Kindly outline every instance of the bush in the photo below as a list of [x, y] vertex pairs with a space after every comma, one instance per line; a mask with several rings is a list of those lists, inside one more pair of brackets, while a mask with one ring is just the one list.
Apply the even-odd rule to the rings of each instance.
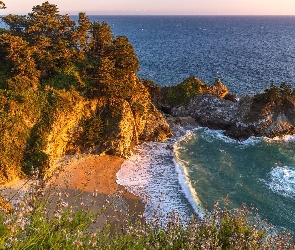
[[192, 97], [202, 93], [203, 91], [202, 87], [206, 85], [203, 83], [198, 79], [194, 77], [190, 77], [179, 84], [171, 87], [168, 87], [168, 90], [166, 98], [167, 98], [168, 105], [173, 106], [178, 106], [187, 105]]

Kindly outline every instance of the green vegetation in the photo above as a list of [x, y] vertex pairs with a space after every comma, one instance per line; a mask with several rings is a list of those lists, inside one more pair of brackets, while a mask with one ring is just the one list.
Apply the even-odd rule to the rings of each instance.
[[260, 103], [265, 106], [268, 105], [274, 105], [279, 106], [286, 105], [289, 103], [294, 103], [295, 101], [295, 91], [292, 91], [292, 85], [286, 84], [287, 83], [283, 83], [279, 86], [271, 85], [269, 89], [266, 89], [263, 93], [254, 95], [254, 101], [256, 104]]
[[[80, 13], [78, 23], [70, 19], [69, 15], [60, 15], [56, 5], [46, 2], [32, 8], [32, 12], [25, 16], [14, 15], [10, 14], [1, 18], [8, 28], [0, 30], [0, 134], [1, 138], [0, 145], [0, 183], [4, 183], [24, 173], [29, 175], [31, 170], [38, 169], [42, 172], [46, 171], [48, 164], [48, 157], [44, 151], [47, 137], [54, 122], [60, 111], [72, 110], [77, 102], [83, 100], [102, 97], [117, 97], [129, 101], [136, 88], [134, 78], [139, 68], [139, 63], [132, 46], [126, 37], [122, 36], [115, 37], [107, 23], [90, 22], [85, 13]], [[93, 130], [103, 125], [96, 116], [94, 126], [84, 132], [89, 132], [91, 146], [98, 143], [101, 136], [101, 129], [95, 136]], [[0, 0], [0, 7], [5, 8], [4, 3]]]
[[141, 219], [139, 214], [125, 214], [119, 224], [114, 219], [109, 218], [104, 227], [97, 227], [97, 223], [103, 216], [107, 216], [107, 209], [118, 210], [118, 218], [122, 218], [121, 207], [117, 207], [115, 200], [107, 201], [104, 208], [94, 211], [93, 206], [96, 201], [96, 194], [94, 190], [92, 200], [82, 206], [74, 205], [73, 199], [79, 201], [79, 194], [73, 198], [64, 198], [67, 192], [55, 190], [49, 191], [44, 191], [41, 186], [35, 184], [25, 197], [17, 200], [18, 206], [14, 209], [0, 209], [0, 249], [111, 249], [210, 249], [294, 249], [294, 242], [291, 234], [286, 232], [281, 233], [271, 233], [269, 226], [258, 218], [257, 212], [252, 206], [249, 210], [244, 204], [241, 208], [229, 211], [226, 204], [222, 210], [217, 203], [213, 212], [207, 213], [205, 219], [191, 218], [184, 222], [176, 214], [172, 214], [166, 225], [161, 225], [156, 221], [160, 219], [155, 217], [152, 224], [144, 223]]
[[247, 118], [251, 121], [258, 119], [265, 114], [270, 112], [271, 110], [276, 112], [277, 111], [281, 112], [288, 109], [293, 107], [295, 102], [295, 92], [290, 84], [283, 83], [279, 86], [272, 85], [262, 93], [254, 95], [253, 100], [251, 104], [250, 110]]
[[[173, 106], [187, 105], [191, 99], [193, 97], [204, 92], [202, 91], [207, 88], [207, 85], [206, 85], [197, 78], [193, 77], [190, 77], [182, 82], [182, 83], [167, 88], [167, 92], [166, 96], [168, 104], [168, 105]], [[165, 91], [165, 88], [163, 88], [163, 91]]]

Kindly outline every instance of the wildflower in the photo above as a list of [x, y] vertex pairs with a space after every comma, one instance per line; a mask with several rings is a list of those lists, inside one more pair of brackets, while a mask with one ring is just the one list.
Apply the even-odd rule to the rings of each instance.
[[91, 239], [93, 240], [89, 240], [89, 244], [91, 247], [95, 247], [97, 243], [95, 239]]
[[15, 228], [15, 227], [9, 225], [9, 226], [6, 227], [13, 233], [16, 231]]
[[79, 230], [78, 231], [77, 235], [78, 237], [79, 239], [83, 234], [83, 232]]
[[68, 203], [63, 201], [62, 203], [61, 201], [61, 206], [64, 207], [68, 207]]
[[24, 230], [26, 224], [24, 220], [25, 219], [18, 219], [16, 222], [17, 225], [23, 230]]
[[61, 219], [62, 215], [61, 214], [57, 212], [58, 213], [53, 214], [55, 215], [53, 216], [59, 220]]
[[77, 240], [73, 242], [73, 245], [78, 248], [79, 247], [80, 247], [84, 244], [80, 241]]

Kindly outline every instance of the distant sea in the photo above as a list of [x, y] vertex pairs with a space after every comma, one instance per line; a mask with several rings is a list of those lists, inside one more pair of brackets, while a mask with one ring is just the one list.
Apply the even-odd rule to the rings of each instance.
[[[258, 209], [261, 218], [266, 218], [278, 228], [289, 229], [295, 232], [295, 135], [280, 139], [258, 138], [254, 137], [242, 142], [228, 138], [220, 131], [201, 128], [185, 131], [179, 127], [180, 132], [173, 138], [164, 143], [152, 142], [136, 146], [134, 155], [124, 163], [117, 175], [117, 181], [126, 186], [128, 190], [143, 197], [146, 203], [146, 218], [151, 221], [155, 210], [165, 222], [170, 211], [177, 211], [183, 218], [194, 211], [200, 214], [206, 209], [212, 209], [215, 201], [221, 201], [228, 195], [231, 208], [239, 207], [245, 201], [249, 206], [253, 203]], [[112, 27], [114, 35], [126, 35], [133, 45], [141, 64], [140, 77], [153, 80], [160, 85], [175, 85], [190, 76], [195, 76], [208, 83], [219, 77], [228, 88], [239, 96], [261, 92], [271, 84], [280, 85], [283, 81], [295, 86], [295, 16], [95, 16], [90, 16], [90, 20], [106, 21]], [[172, 152], [167, 145], [174, 145]]]
[[[114, 34], [127, 36], [133, 45], [140, 62], [141, 68], [139, 76], [144, 78], [151, 79], [160, 85], [175, 85], [190, 76], [195, 76], [208, 83], [213, 82], [215, 78], [220, 78], [228, 86], [230, 90], [240, 96], [244, 94], [253, 94], [262, 91], [272, 83], [278, 85], [285, 82], [295, 85], [295, 16], [101, 16], [89, 15], [90, 20], [105, 21], [111, 26]], [[72, 19], [77, 20], [79, 16], [71, 16]], [[1, 28], [4, 23], [0, 23]]]
[[153, 80], [160, 85], [173, 85], [182, 81], [189, 76], [195, 76], [208, 83], [213, 82], [215, 78], [220, 78], [231, 90], [239, 95], [261, 92], [272, 83], [278, 85], [284, 82], [295, 84], [295, 16], [90, 16], [90, 20], [106, 21], [112, 28], [115, 35], [126, 35], [133, 45], [141, 63], [141, 69], [139, 76]]

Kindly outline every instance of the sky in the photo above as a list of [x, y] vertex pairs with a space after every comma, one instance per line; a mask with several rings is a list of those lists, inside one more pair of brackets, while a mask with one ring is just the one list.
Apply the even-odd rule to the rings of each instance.
[[[78, 0], [49, 0], [50, 3], [57, 5], [61, 14], [77, 14], [80, 12], [85, 12], [89, 14], [116, 15], [295, 15], [295, 0]], [[33, 6], [41, 4], [47, 0], [3, 0], [7, 7], [5, 10], [0, 10], [0, 15], [13, 14], [26, 14], [30, 12]]]

